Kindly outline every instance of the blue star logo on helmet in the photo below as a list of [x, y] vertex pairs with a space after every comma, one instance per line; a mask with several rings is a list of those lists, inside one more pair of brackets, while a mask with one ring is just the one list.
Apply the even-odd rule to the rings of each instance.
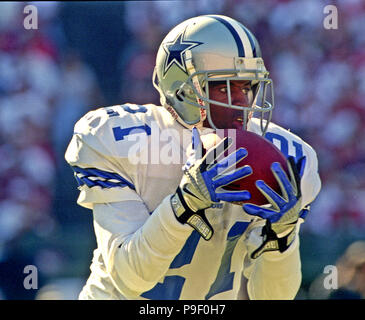
[[189, 50], [199, 45], [204, 44], [201, 42], [188, 40], [184, 40], [185, 30], [177, 36], [175, 40], [171, 42], [167, 42], [162, 45], [167, 55], [165, 60], [163, 76], [164, 76], [172, 65], [175, 64], [184, 72], [187, 73], [184, 57], [185, 51]]

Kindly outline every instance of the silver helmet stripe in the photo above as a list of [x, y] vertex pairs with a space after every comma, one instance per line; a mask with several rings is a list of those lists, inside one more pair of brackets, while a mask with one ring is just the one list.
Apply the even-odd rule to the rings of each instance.
[[240, 25], [240, 24], [232, 19], [229, 19], [225, 17], [216, 15], [210, 15], [208, 16], [217, 20], [227, 27], [226, 28], [231, 32], [231, 33], [236, 42], [238, 50], [238, 56], [240, 57], [253, 58], [253, 47], [247, 33], [245, 31]]

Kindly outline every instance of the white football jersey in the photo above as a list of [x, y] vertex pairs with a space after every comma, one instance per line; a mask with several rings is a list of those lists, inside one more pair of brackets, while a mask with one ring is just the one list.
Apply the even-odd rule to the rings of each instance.
[[[66, 160], [74, 170], [79, 190], [78, 204], [93, 210], [95, 231], [98, 246], [94, 253], [90, 276], [80, 295], [81, 299], [237, 299], [240, 295], [242, 275], [249, 279], [248, 292], [251, 298], [291, 299], [295, 297], [301, 279], [298, 237], [285, 253], [269, 252], [254, 260], [250, 259], [248, 253], [256, 248], [254, 244], [260, 236], [259, 231], [264, 223], [261, 219], [246, 214], [240, 206], [222, 202], [206, 210], [206, 216], [215, 231], [211, 240], [206, 241], [192, 228], [177, 221], [171, 208], [169, 199], [179, 185], [182, 175], [182, 167], [187, 158], [187, 151], [191, 145], [191, 132], [177, 123], [166, 109], [160, 106], [127, 104], [97, 109], [89, 112], [76, 123], [74, 133], [65, 155]], [[298, 157], [305, 155], [307, 159], [302, 181], [303, 208], [315, 199], [321, 187], [320, 183], [316, 153], [311, 147], [291, 132], [271, 123], [266, 136], [287, 155]], [[251, 119], [248, 130], [259, 133], [260, 125], [258, 119]], [[261, 271], [264, 266], [272, 269], [272, 274]], [[275, 287], [275, 281], [286, 282]]]

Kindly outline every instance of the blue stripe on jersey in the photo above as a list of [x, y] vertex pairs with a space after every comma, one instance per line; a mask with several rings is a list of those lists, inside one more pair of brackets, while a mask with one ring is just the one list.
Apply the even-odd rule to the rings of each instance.
[[[231, 272], [231, 261], [233, 252], [240, 238], [247, 228], [250, 222], [236, 222], [228, 233], [226, 248], [221, 260], [221, 264], [217, 276], [208, 293], [204, 298], [207, 299], [221, 292], [232, 290], [234, 278], [234, 272]], [[180, 297], [182, 289], [186, 279], [184, 277], [176, 275], [165, 276], [162, 283], [160, 282], [155, 285], [152, 289], [141, 294], [141, 297], [154, 300], [178, 300]], [[191, 262], [201, 236], [194, 230], [191, 235], [187, 240], [183, 248], [171, 264], [169, 270], [179, 268]]]
[[178, 300], [181, 294], [182, 288], [185, 282], [185, 278], [178, 276], [166, 276], [163, 283], [159, 283], [152, 289], [141, 294], [141, 298], [142, 297], [153, 300]]
[[212, 15], [213, 16], [208, 16], [217, 20], [226, 26], [229, 30], [234, 38], [235, 39], [238, 50], [238, 56], [241, 57], [245, 57], [245, 53], [243, 44], [241, 39], [237, 32], [228, 21], [220, 17]]
[[[110, 172], [94, 168], [82, 168], [75, 166], [71, 166], [74, 172], [75, 178], [77, 181], [79, 186], [86, 185], [91, 188], [96, 186], [100, 186], [102, 188], [125, 187], [128, 187], [135, 190], [135, 186], [117, 173]], [[115, 181], [109, 181], [111, 180], [117, 180]]]
[[227, 236], [227, 240], [231, 239], [237, 236], [238, 235], [242, 235], [247, 228], [250, 222], [236, 222], [233, 226], [229, 231], [228, 235]]
[[232, 290], [233, 286], [234, 276], [235, 272], [231, 272], [231, 268], [232, 258], [233, 252], [240, 238], [247, 228], [250, 222], [236, 222], [233, 226], [228, 233], [227, 238], [227, 242], [225, 250], [221, 260], [221, 264], [219, 269], [215, 280], [211, 286], [209, 291], [205, 298], [208, 299], [217, 294], [225, 291]]
[[[182, 291], [182, 287], [185, 281], [185, 278], [180, 276], [165, 276], [163, 283], [157, 283], [155, 287], [148, 291], [141, 294], [142, 297], [150, 299], [171, 300], [178, 300]], [[193, 230], [192, 234], [190, 235], [181, 251], [175, 258], [168, 269], [175, 269], [191, 263], [194, 254], [201, 236], [197, 231]]]
[[201, 237], [199, 233], [195, 230], [194, 229], [191, 235], [190, 235], [181, 251], [179, 253], [174, 259], [171, 264], [169, 268], [171, 269], [175, 268], [179, 268], [183, 266], [183, 265], [190, 264], [192, 260], [194, 254], [199, 241]]

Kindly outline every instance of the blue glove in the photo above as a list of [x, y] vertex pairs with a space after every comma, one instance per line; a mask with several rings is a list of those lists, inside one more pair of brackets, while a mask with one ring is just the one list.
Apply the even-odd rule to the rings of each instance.
[[[306, 161], [305, 157], [300, 158], [296, 163], [294, 157], [288, 157], [288, 167], [290, 175], [290, 180], [280, 164], [276, 162], [272, 164], [271, 169], [280, 186], [282, 196], [274, 191], [262, 180], [257, 180], [256, 185], [269, 202], [270, 206], [259, 206], [251, 204], [244, 204], [243, 208], [246, 213], [266, 219], [266, 225], [264, 229], [265, 242], [271, 241], [271, 244], [266, 243], [266, 247], [261, 248], [260, 252], [255, 253], [260, 254], [265, 251], [272, 250], [276, 250], [285, 251], [294, 238], [295, 234], [294, 229], [299, 218], [304, 212], [301, 211], [302, 204], [301, 201], [302, 196], [300, 186], [300, 182], [304, 169]], [[272, 242], [278, 241], [280, 238], [282, 243], [273, 244]]]
[[171, 203], [178, 221], [189, 224], [193, 227], [207, 240], [211, 238], [213, 230], [205, 216], [204, 210], [221, 201], [236, 202], [248, 200], [251, 196], [248, 191], [230, 191], [222, 190], [221, 187], [251, 174], [253, 169], [249, 166], [233, 169], [241, 160], [247, 156], [247, 151], [242, 147], [221, 160], [220, 157], [227, 151], [232, 142], [232, 138], [226, 138], [212, 148], [207, 151], [204, 149], [197, 129], [193, 127], [193, 151], [187, 162], [183, 167], [184, 174], [175, 194], [171, 197]]

